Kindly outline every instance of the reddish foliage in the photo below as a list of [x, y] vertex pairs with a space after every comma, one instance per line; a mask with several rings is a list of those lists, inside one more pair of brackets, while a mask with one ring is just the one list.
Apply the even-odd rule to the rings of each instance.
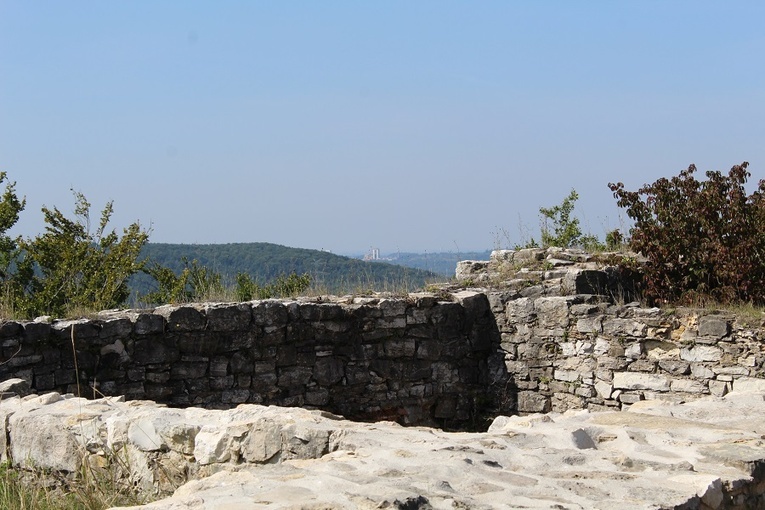
[[626, 208], [627, 215], [636, 222], [631, 230], [630, 246], [650, 260], [644, 270], [643, 295], [652, 302], [675, 302], [691, 297], [712, 298], [723, 302], [738, 301], [765, 303], [765, 180], [760, 180], [757, 190], [748, 197], [744, 186], [751, 174], [747, 170], [748, 162], [731, 167], [727, 176], [717, 171], [706, 172], [707, 181], [699, 181], [693, 175], [697, 168], [693, 165], [670, 179], [662, 178], [635, 191], [625, 191], [623, 183], [608, 183], [620, 208]]

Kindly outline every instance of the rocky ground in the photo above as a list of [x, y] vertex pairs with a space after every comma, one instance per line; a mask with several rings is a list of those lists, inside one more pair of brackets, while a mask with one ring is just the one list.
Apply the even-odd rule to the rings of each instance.
[[406, 428], [390, 423], [354, 423], [320, 411], [247, 405], [228, 411], [165, 408], [149, 402], [122, 402], [111, 399], [91, 401], [54, 394], [8, 398], [0, 402], [0, 416], [6, 424], [6, 449], [17, 466], [78, 472], [83, 466], [104, 465], [118, 454], [125, 476], [145, 490], [179, 488], [169, 497], [141, 508], [158, 510], [393, 508], [554, 508], [559, 509], [712, 508], [765, 508], [765, 423], [765, 401], [761, 390], [707, 398], [684, 404], [646, 401], [633, 405], [628, 412], [581, 412], [496, 418], [487, 433], [449, 433], [429, 428]]

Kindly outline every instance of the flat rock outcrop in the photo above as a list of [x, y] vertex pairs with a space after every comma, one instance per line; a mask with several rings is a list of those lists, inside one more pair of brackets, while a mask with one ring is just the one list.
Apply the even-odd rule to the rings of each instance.
[[591, 413], [584, 411], [495, 418], [487, 433], [451, 433], [423, 427], [406, 428], [390, 422], [357, 423], [323, 412], [245, 404], [231, 410], [174, 409], [143, 401], [122, 402], [118, 399], [87, 400], [55, 394], [7, 398], [0, 403], [0, 417], [5, 427], [3, 457], [19, 467], [76, 473], [83, 465], [117, 469], [129, 484], [173, 496], [141, 507], [152, 510], [291, 508], [521, 508], [596, 509], [674, 508], [725, 509], [765, 508], [765, 401], [761, 388], [679, 404], [643, 400], [624, 412]]

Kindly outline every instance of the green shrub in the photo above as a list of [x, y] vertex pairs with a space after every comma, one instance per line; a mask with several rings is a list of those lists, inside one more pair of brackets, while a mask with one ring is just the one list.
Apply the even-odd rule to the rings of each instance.
[[154, 263], [145, 268], [144, 272], [154, 278], [157, 283], [157, 289], [144, 297], [145, 302], [158, 304], [175, 303], [184, 303], [208, 299], [214, 299], [222, 296], [224, 290], [219, 273], [199, 264], [197, 260], [190, 261], [183, 256], [182, 260], [183, 268], [179, 274], [164, 266]]
[[236, 282], [235, 294], [238, 301], [248, 301], [254, 299], [265, 299], [281, 297], [294, 297], [306, 291], [309, 287], [311, 283], [311, 277], [307, 274], [298, 275], [295, 271], [287, 276], [281, 275], [268, 284], [262, 286], [255, 282], [250, 275], [243, 273], [237, 273]]
[[[98, 228], [92, 233], [90, 229], [90, 204], [81, 193], [73, 191], [75, 198], [75, 219], [69, 219], [56, 208], [42, 208], [47, 230], [33, 239], [17, 239], [18, 248], [11, 253], [13, 271], [6, 273], [6, 298], [17, 312], [23, 316], [52, 315], [64, 316], [72, 310], [99, 310], [113, 308], [123, 304], [129, 296], [128, 279], [143, 267], [138, 260], [141, 249], [148, 239], [148, 233], [136, 222], [127, 227], [120, 237], [114, 230], [106, 231], [113, 211], [113, 205], [110, 201], [102, 211]], [[2, 204], [7, 205], [10, 198], [4, 197]]]
[[745, 185], [750, 175], [747, 162], [733, 166], [726, 176], [718, 171], [706, 172], [707, 181], [700, 181], [695, 178], [696, 167], [692, 165], [670, 179], [662, 178], [635, 191], [626, 191], [622, 182], [609, 184], [619, 207], [625, 208], [634, 225], [630, 231], [632, 249], [643, 254], [649, 260], [644, 269], [643, 294], [648, 300], [657, 303], [675, 302], [679, 300], [697, 301], [699, 297], [710, 297], [721, 302], [741, 301], [765, 304], [765, 184], [762, 179], [755, 192], [747, 196]]

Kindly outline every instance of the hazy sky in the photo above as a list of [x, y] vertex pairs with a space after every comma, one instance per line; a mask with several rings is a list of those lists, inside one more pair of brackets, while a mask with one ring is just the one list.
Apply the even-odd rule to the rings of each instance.
[[93, 204], [95, 218], [107, 200], [115, 200], [114, 224], [119, 229], [136, 220], [152, 229], [151, 241], [178, 243], [266, 242], [345, 253], [363, 252], [374, 246], [383, 251], [463, 251], [493, 248], [499, 231], [502, 245], [522, 241], [521, 229], [538, 229], [538, 207], [555, 205], [574, 187], [581, 196], [576, 208], [587, 230], [599, 235], [623, 222], [606, 183], [623, 180], [631, 190], [696, 163], [700, 170], [727, 170], [734, 164], [749, 160], [754, 182], [765, 176], [765, 2], [674, 1], [305, 1], [161, 1], [0, 1], [0, 165], [28, 201], [15, 233], [32, 237], [43, 230], [41, 205], [73, 211], [70, 187], [83, 192]]

